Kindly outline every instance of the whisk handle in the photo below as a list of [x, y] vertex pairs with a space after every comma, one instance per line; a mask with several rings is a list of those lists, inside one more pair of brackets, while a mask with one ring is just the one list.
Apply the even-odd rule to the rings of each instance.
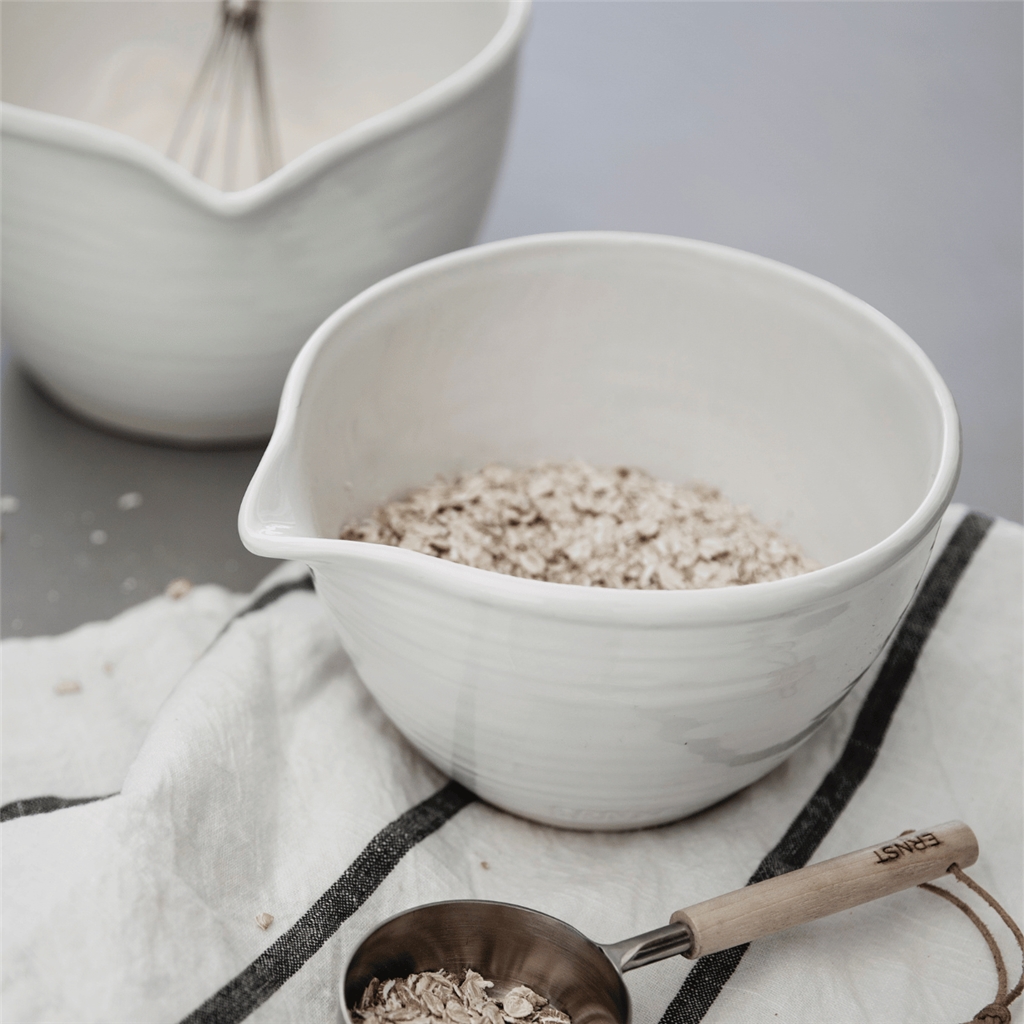
[[686, 957], [694, 958], [725, 949], [865, 903], [941, 876], [955, 863], [965, 869], [978, 859], [978, 842], [972, 830], [962, 822], [952, 821], [925, 830], [909, 832], [891, 840], [759, 882], [672, 914], [671, 923], [684, 925], [691, 933], [691, 945]]

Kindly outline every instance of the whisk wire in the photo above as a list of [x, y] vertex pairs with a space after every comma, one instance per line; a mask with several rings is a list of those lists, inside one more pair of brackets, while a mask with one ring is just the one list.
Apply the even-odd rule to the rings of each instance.
[[201, 179], [214, 169], [213, 153], [222, 142], [222, 188], [233, 189], [238, 171], [241, 138], [246, 117], [246, 92], [252, 95], [252, 124], [256, 165], [260, 179], [280, 168], [281, 158], [260, 36], [260, 0], [221, 0], [219, 30], [210, 44], [176, 126], [167, 150], [169, 158], [186, 162], [185, 147], [198, 125], [198, 134], [192, 156], [192, 172]]
[[281, 166], [280, 147], [276, 129], [276, 120], [273, 113], [270, 91], [268, 87], [262, 48], [254, 35], [250, 40], [250, 46], [252, 50], [255, 81], [255, 93], [258, 112], [258, 120], [261, 126], [259, 141], [261, 152], [261, 170], [263, 177], [267, 176]]
[[221, 121], [224, 116], [225, 96], [229, 89], [232, 70], [230, 64], [234, 40], [232, 32], [227, 32], [221, 37], [217, 50], [217, 57], [210, 87], [210, 102], [206, 105], [200, 134], [194, 157], [193, 172], [197, 177], [203, 177]]
[[[236, 45], [233, 60], [234, 66], [230, 75], [231, 88], [225, 136], [224, 175], [224, 187], [229, 190], [233, 188], [236, 174], [240, 139], [245, 112], [244, 102], [245, 45], [240, 43]], [[261, 176], [266, 176], [266, 172], [261, 168]]]
[[219, 63], [220, 54], [224, 46], [225, 36], [223, 32], [215, 37], [208, 49], [178, 120], [166, 153], [169, 158], [177, 160], [184, 144], [202, 104], [202, 100], [207, 91], [207, 84], [213, 76]]

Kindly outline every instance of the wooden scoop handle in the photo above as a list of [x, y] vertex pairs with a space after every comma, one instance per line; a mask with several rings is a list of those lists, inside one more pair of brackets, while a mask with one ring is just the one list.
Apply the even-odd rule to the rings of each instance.
[[692, 959], [725, 949], [895, 893], [941, 876], [955, 863], [963, 869], [977, 862], [978, 842], [972, 830], [961, 822], [951, 821], [926, 830], [909, 832], [887, 842], [768, 879], [676, 912], [670, 920], [689, 928], [693, 942], [686, 956]]

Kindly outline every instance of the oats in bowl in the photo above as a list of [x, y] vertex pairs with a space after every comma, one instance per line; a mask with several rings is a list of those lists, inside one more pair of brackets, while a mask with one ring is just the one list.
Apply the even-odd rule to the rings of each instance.
[[664, 590], [696, 589], [772, 581], [798, 575], [820, 567], [795, 545], [756, 520], [748, 508], [731, 504], [717, 489], [698, 483], [685, 487], [656, 479], [642, 470], [625, 467], [599, 469], [581, 461], [560, 462], [545, 461], [520, 470], [495, 464], [448, 482], [441, 480], [377, 508], [369, 518], [346, 526], [340, 538], [398, 546], [470, 566], [543, 581], [612, 588]]

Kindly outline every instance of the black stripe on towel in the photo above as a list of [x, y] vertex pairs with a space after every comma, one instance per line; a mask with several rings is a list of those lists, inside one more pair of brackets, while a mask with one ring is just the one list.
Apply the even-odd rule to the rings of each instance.
[[429, 836], [475, 799], [474, 795], [456, 782], [449, 782], [444, 788], [411, 809], [379, 832], [345, 871], [297, 922], [238, 975], [183, 1020], [182, 1024], [233, 1024], [244, 1019], [271, 996], [317, 952], [347, 918], [364, 903], [407, 853], [421, 841]]
[[289, 593], [305, 590], [314, 591], [314, 583], [312, 575], [307, 574], [301, 578], [276, 585], [258, 596], [248, 605], [233, 616], [232, 621], [263, 609]]
[[258, 596], [246, 606], [236, 613], [226, 622], [206, 649], [204, 655], [216, 644], [234, 622], [241, 618], [263, 609], [290, 593], [300, 591], [315, 591], [313, 576], [309, 574], [296, 579], [278, 584], [270, 588]]
[[[841, 756], [786, 831], [779, 843], [767, 854], [746, 884], [750, 885], [804, 866], [828, 833], [871, 768], [926, 641], [961, 576], [992, 525], [992, 518], [970, 512], [957, 527], [929, 574], [901, 624], [882, 667], [863, 704]], [[660, 1020], [660, 1024], [699, 1024], [741, 961], [749, 943], [699, 958]]]
[[46, 813], [66, 808], [107, 799], [117, 794], [94, 796], [67, 798], [49, 795], [40, 796], [12, 801], [0, 807], [0, 823], [23, 817]]

